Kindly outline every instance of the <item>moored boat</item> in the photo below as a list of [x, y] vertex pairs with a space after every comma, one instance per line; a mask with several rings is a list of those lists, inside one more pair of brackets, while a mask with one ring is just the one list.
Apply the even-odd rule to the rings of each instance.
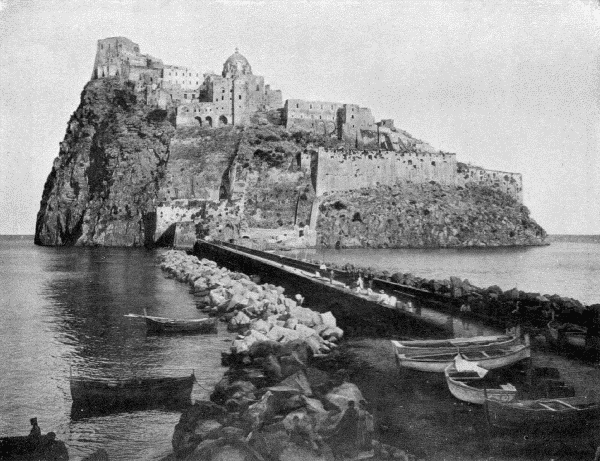
[[190, 376], [168, 377], [136, 377], [120, 379], [88, 378], [71, 376], [70, 387], [74, 407], [78, 407], [100, 411], [117, 407], [144, 406], [151, 406], [159, 404], [168, 406], [181, 405], [188, 405], [191, 401], [191, 394], [195, 377], [193, 372]]
[[504, 367], [530, 357], [531, 352], [528, 335], [524, 341], [519, 340], [508, 345], [498, 345], [494, 347], [490, 347], [476, 348], [463, 351], [460, 347], [456, 347], [454, 352], [438, 351], [434, 350], [427, 352], [406, 353], [401, 344], [397, 341], [391, 341], [393, 345], [397, 363], [399, 367], [421, 371], [443, 373], [446, 368], [453, 362], [459, 352], [464, 360], [475, 363], [484, 368], [489, 370]]
[[584, 350], [586, 347], [586, 342], [587, 328], [568, 323], [562, 324], [555, 320], [551, 320], [547, 326], [547, 335], [553, 345], [560, 347], [566, 346], [578, 350]]
[[399, 353], [409, 355], [434, 353], [456, 353], [456, 351], [483, 350], [490, 348], [503, 347], [519, 343], [521, 339], [512, 335], [495, 335], [491, 336], [480, 336], [465, 338], [464, 337], [438, 340], [407, 340], [395, 341], [395, 345], [396, 349]]
[[66, 459], [65, 454], [68, 456], [64, 443], [56, 440], [56, 436], [53, 432], [36, 438], [24, 436], [0, 437], [0, 460], [61, 460]]
[[486, 376], [488, 371], [468, 361], [467, 364], [475, 365], [475, 367], [460, 368], [460, 363], [454, 362], [447, 366], [444, 372], [448, 387], [453, 396], [460, 400], [471, 403], [480, 405], [484, 404], [486, 398], [499, 401], [506, 402], [514, 400], [517, 395], [517, 390], [511, 383], [498, 384]]
[[129, 314], [125, 317], [142, 318], [145, 320], [148, 332], [155, 333], [217, 333], [217, 318], [187, 319], [177, 319], [162, 317], [143, 315]]
[[501, 402], [489, 399], [485, 400], [485, 409], [488, 422], [492, 426], [504, 429], [514, 429], [535, 431], [540, 430], [544, 431], [561, 430], [569, 428], [578, 428], [583, 429], [593, 425], [590, 423], [597, 422], [600, 418], [600, 403], [594, 398], [580, 396], [549, 399], [527, 400], [517, 400], [510, 402]]

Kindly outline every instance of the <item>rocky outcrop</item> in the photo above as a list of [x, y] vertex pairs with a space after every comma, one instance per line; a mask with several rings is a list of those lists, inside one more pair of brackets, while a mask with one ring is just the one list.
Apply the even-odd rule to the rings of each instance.
[[543, 244], [547, 233], [529, 216], [528, 209], [506, 194], [483, 186], [471, 185], [464, 187], [443, 186], [434, 182], [426, 184], [404, 184], [391, 187], [384, 186], [328, 195], [321, 204], [318, 225], [318, 241], [322, 246], [388, 248], [411, 247], [452, 247], [534, 245]]
[[36, 224], [35, 243], [42, 245], [78, 245], [139, 246], [153, 242], [156, 198], [169, 156], [169, 144], [174, 131], [172, 124], [168, 121], [169, 111], [154, 108], [139, 101], [132, 84], [109, 78], [90, 81], [82, 92], [80, 105], [70, 119], [65, 137], [45, 185]]

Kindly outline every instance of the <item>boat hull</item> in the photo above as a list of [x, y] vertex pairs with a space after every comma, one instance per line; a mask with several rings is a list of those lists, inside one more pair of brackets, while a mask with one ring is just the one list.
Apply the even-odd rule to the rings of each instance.
[[[533, 431], [542, 430], [542, 431], [561, 430], [572, 428], [582, 429], [597, 424], [600, 418], [600, 406], [597, 402], [578, 397], [557, 399], [543, 399], [532, 401], [515, 401], [506, 403], [489, 400], [485, 402], [487, 418], [491, 426], [503, 429], [513, 429]], [[568, 404], [570, 406], [557, 405], [556, 401]], [[544, 408], [549, 407], [554, 409]]]
[[499, 388], [486, 388], [486, 389], [470, 386], [466, 383], [454, 378], [453, 374], [457, 371], [453, 363], [445, 369], [445, 376], [448, 387], [453, 396], [462, 401], [474, 404], [481, 405], [485, 404], [486, 395], [488, 399], [503, 402], [508, 402], [512, 401], [516, 398], [517, 392], [516, 390], [507, 390]]
[[514, 336], [503, 335], [497, 336], [484, 336], [469, 338], [459, 338], [443, 340], [425, 340], [403, 341], [394, 341], [395, 348], [400, 353], [408, 355], [434, 353], [455, 353], [465, 351], [483, 350], [501, 347], [508, 347], [520, 343], [520, 339]]
[[555, 347], [571, 349], [575, 351], [585, 351], [587, 346], [586, 335], [586, 328], [576, 326], [568, 327], [561, 331], [559, 322], [552, 321], [547, 324], [547, 335], [550, 341]]
[[190, 404], [194, 378], [193, 374], [187, 377], [175, 377], [147, 378], [119, 380], [98, 380], [83, 378], [71, 378], [70, 387], [74, 407], [82, 408], [99, 411], [123, 407], [153, 406], [159, 404], [167, 406], [181, 406]]
[[[531, 353], [530, 346], [527, 338], [525, 342], [507, 347], [486, 348], [483, 350], [478, 350], [460, 351], [465, 360], [473, 362], [486, 369], [490, 370], [507, 366], [530, 357]], [[397, 363], [399, 367], [411, 369], [426, 372], [443, 373], [448, 366], [454, 362], [457, 352], [449, 353], [439, 352], [441, 353], [417, 354], [411, 355], [400, 353], [397, 347], [394, 345]]]
[[146, 316], [145, 319], [148, 332], [155, 333], [163, 333], [167, 334], [178, 333], [217, 333], [217, 323], [216, 319], [202, 319], [199, 321], [195, 320], [191, 321], [168, 319], [154, 318]]

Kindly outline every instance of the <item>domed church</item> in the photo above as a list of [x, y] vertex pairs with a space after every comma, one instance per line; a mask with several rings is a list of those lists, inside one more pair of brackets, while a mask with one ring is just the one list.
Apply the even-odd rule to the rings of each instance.
[[280, 90], [271, 90], [270, 85], [265, 85], [263, 76], [253, 75], [250, 63], [236, 48], [235, 52], [225, 61], [221, 75], [215, 74], [205, 74], [203, 82], [198, 91], [198, 98], [188, 102], [184, 100], [177, 110], [177, 125], [199, 125], [214, 127], [228, 125], [241, 125], [249, 122], [251, 115], [260, 110], [278, 109], [283, 107], [282, 95]]

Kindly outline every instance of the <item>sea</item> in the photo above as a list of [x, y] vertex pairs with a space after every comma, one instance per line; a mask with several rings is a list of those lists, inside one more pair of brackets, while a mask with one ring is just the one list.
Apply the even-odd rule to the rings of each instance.
[[[218, 334], [191, 336], [147, 336], [143, 320], [125, 317], [128, 313], [142, 314], [145, 308], [150, 315], [186, 318], [203, 317], [186, 285], [165, 277], [157, 264], [162, 250], [120, 248], [55, 248], [34, 246], [32, 236], [0, 236], [0, 436], [28, 434], [30, 417], [37, 417], [43, 433], [54, 431], [67, 445], [71, 459], [77, 460], [103, 447], [112, 460], [158, 460], [170, 453], [173, 430], [181, 412], [161, 409], [72, 418], [69, 375], [113, 377], [149, 374], [186, 375], [193, 369], [197, 379], [192, 399], [206, 399], [225, 371], [220, 364], [221, 352], [227, 350], [232, 337], [220, 324]], [[347, 262], [393, 272], [408, 272], [427, 278], [462, 277], [479, 286], [498, 285], [505, 290], [516, 286], [520, 290], [573, 297], [587, 304], [600, 303], [600, 241], [568, 239], [543, 247], [493, 249], [379, 250], [309, 250], [293, 253], [298, 257], [341, 263]]]

